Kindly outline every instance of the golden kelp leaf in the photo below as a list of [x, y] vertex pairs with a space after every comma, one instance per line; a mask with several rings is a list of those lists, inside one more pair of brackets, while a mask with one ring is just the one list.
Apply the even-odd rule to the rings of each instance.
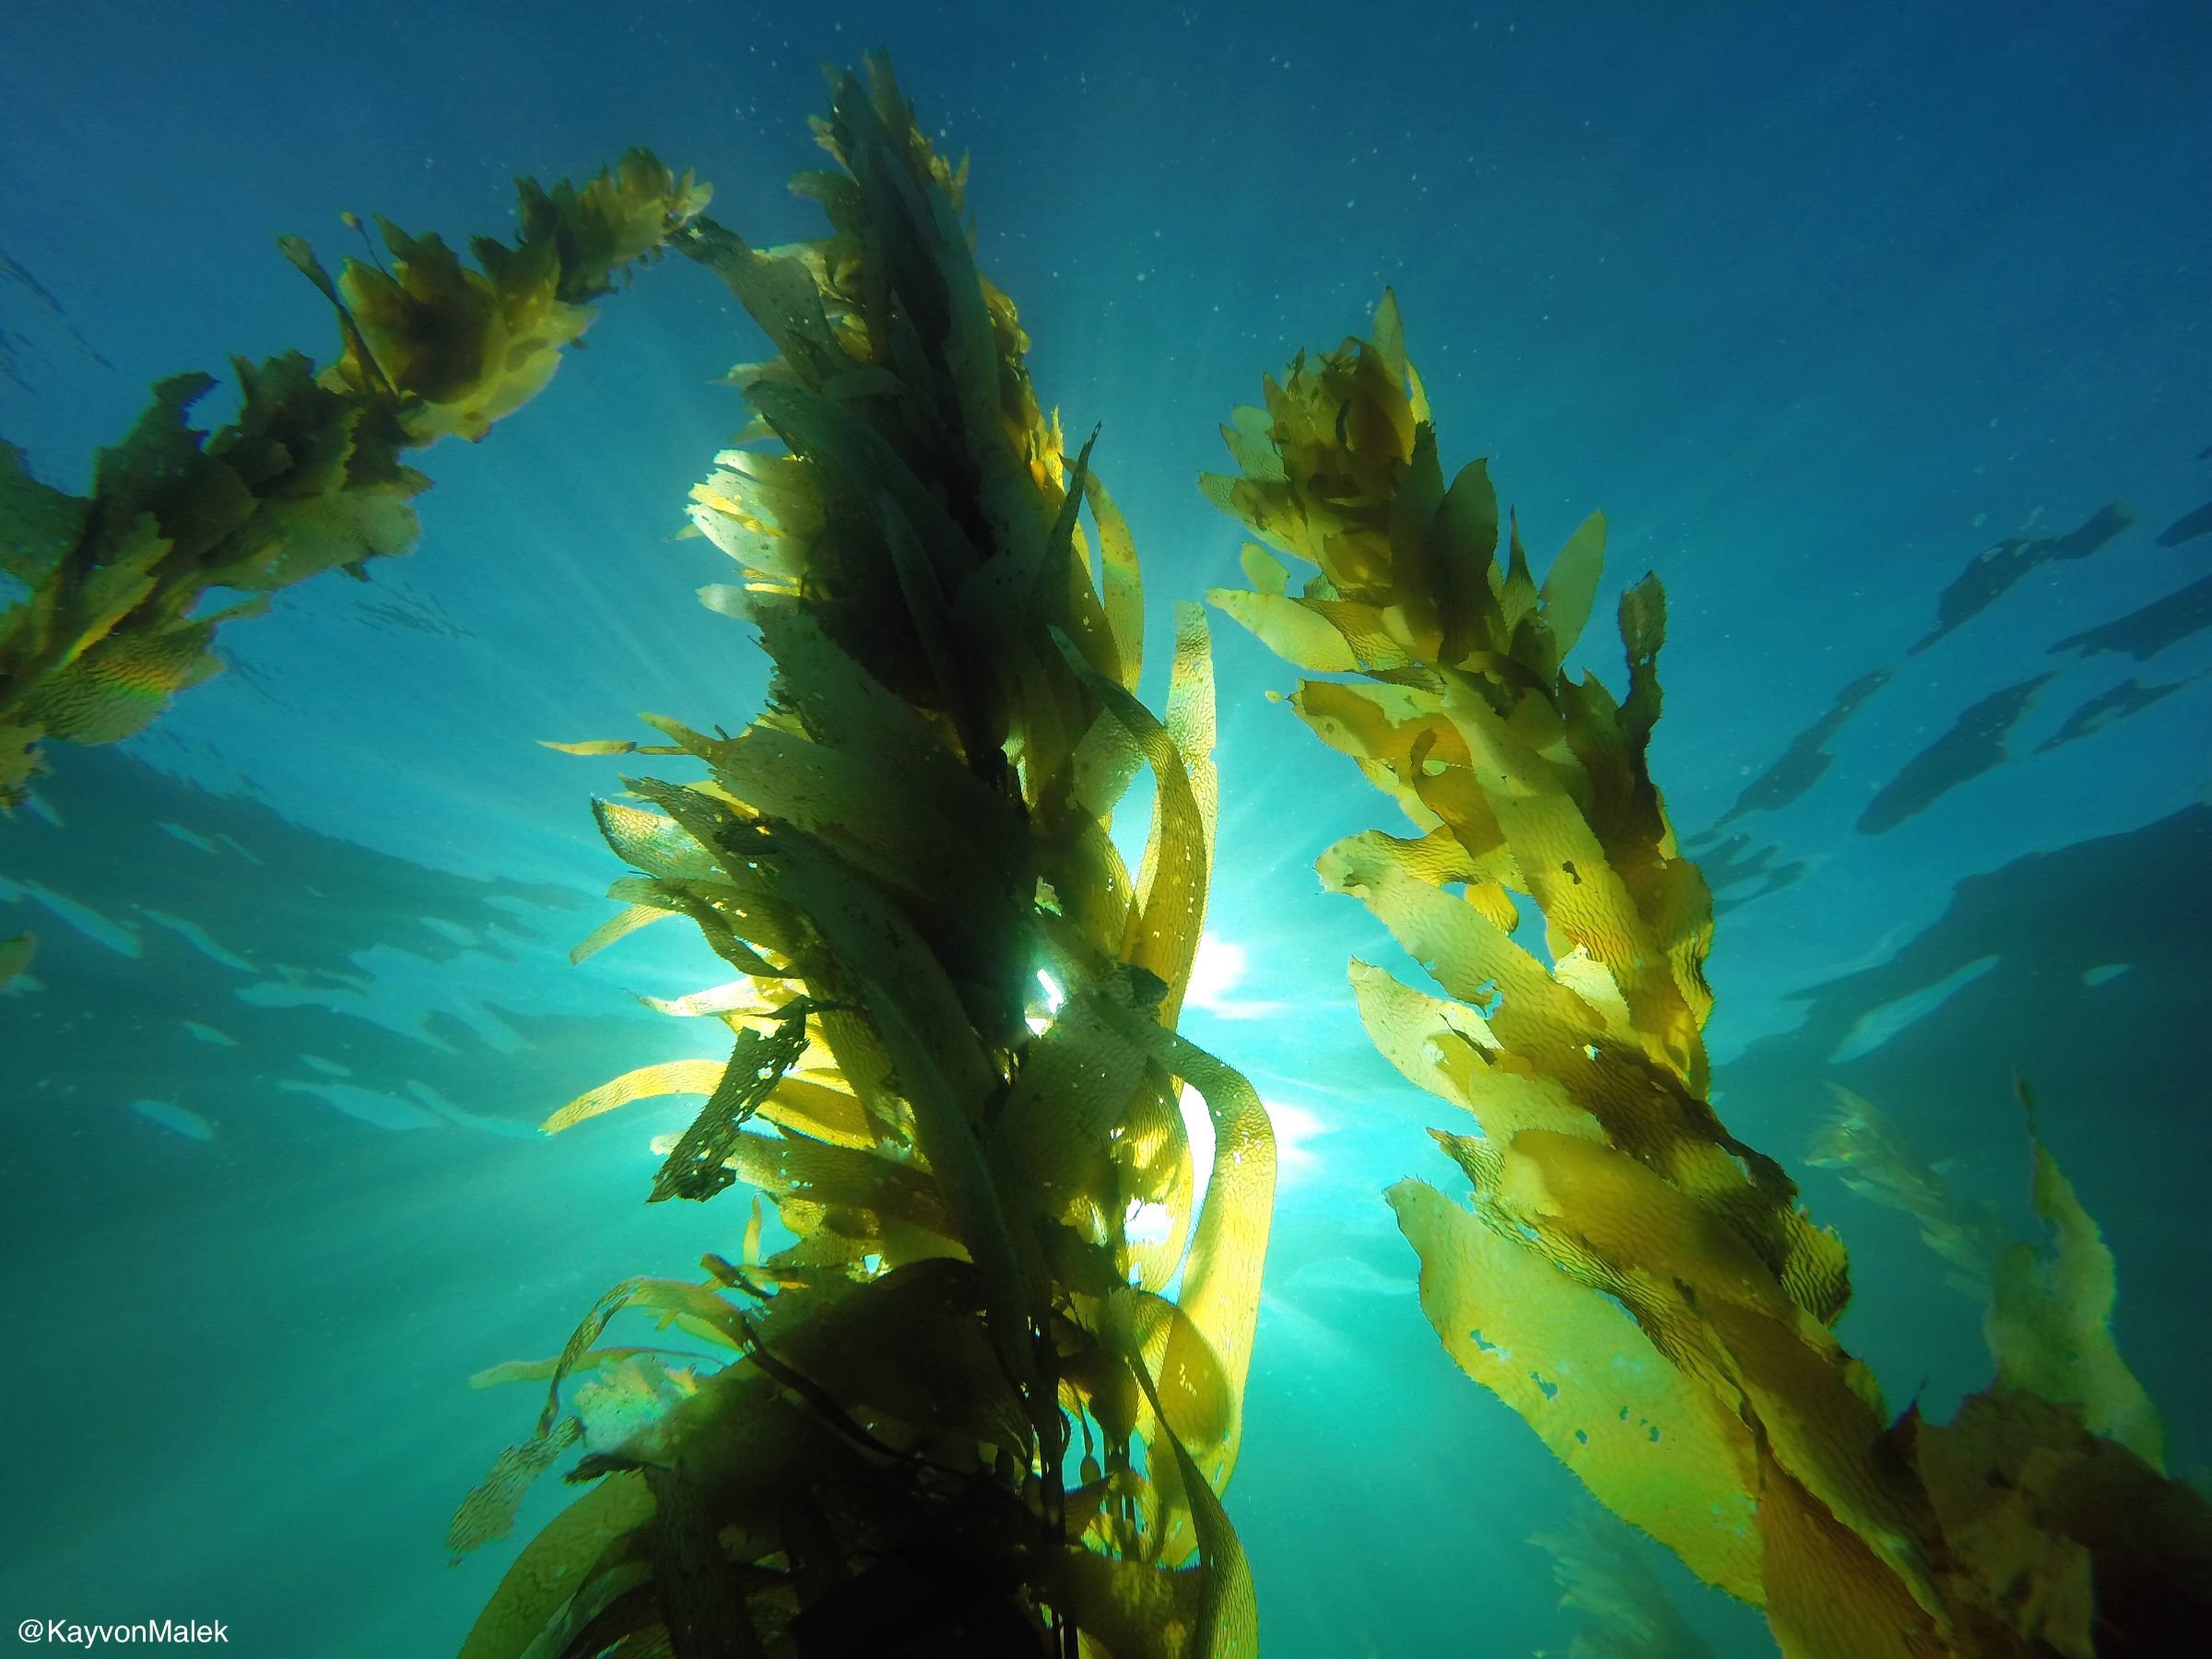
[[714, 1017], [734, 1013], [767, 1013], [769, 1005], [755, 979], [744, 978], [675, 998], [662, 998], [641, 994], [638, 1001], [660, 1013], [679, 1018]]
[[1141, 576], [1133, 537], [1124, 520], [1096, 474], [1085, 469], [1084, 490], [1099, 531], [1101, 559], [1100, 577], [1104, 615], [1115, 646], [1120, 683], [1133, 694], [1137, 687], [1142, 665], [1143, 608]]
[[678, 1060], [636, 1068], [581, 1095], [546, 1119], [538, 1127], [550, 1135], [636, 1100], [677, 1094], [712, 1095], [726, 1070], [725, 1062], [709, 1060]]
[[1294, 665], [1313, 672], [1350, 672], [1362, 666], [1351, 644], [1328, 618], [1303, 601], [1285, 594], [1219, 589], [1210, 591], [1207, 599], [1241, 624], [1271, 650]]
[[1768, 1620], [1784, 1659], [1949, 1659], [1958, 1652], [1859, 1535], [1840, 1524], [1821, 1503], [1769, 1458], [1760, 1457], [1759, 1526], [1767, 1557], [1763, 1567]]
[[567, 754], [588, 757], [619, 755], [637, 752], [638, 745], [632, 740], [588, 740], [572, 743], [539, 740], [540, 746]]
[[1670, 1366], [1627, 1312], [1421, 1182], [1393, 1185], [1387, 1195], [1420, 1260], [1422, 1309], [1457, 1364], [1518, 1413], [1609, 1510], [1659, 1539], [1705, 1581], [1755, 1604], [1761, 1600], [1760, 1551], [1749, 1490], [1756, 1475], [1749, 1432], [1704, 1387]]
[[2034, 1130], [2030, 1110], [2030, 1133], [2034, 1162], [2031, 1198], [2036, 1213], [2050, 1230], [2047, 1253], [2030, 1242], [2012, 1245], [1995, 1261], [1984, 1331], [2001, 1385], [2024, 1389], [2053, 1403], [2077, 1406], [2090, 1430], [2123, 1444], [2156, 1468], [2163, 1467], [2163, 1430], [2157, 1410], [2117, 1349], [2109, 1325], [2116, 1296], [2116, 1270], [2110, 1250], [2055, 1160]]
[[673, 912], [659, 905], [631, 904], [604, 923], [570, 950], [571, 964], [579, 964], [621, 938], [651, 924], [666, 919]]

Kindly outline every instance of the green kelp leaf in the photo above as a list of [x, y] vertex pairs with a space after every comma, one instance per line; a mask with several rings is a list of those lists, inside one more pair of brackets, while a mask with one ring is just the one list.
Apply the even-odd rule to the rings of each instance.
[[25, 934], [0, 941], [0, 991], [4, 991], [10, 983], [28, 971], [36, 954], [36, 941], [33, 935]]
[[1437, 612], [1441, 629], [1441, 662], [1447, 666], [1461, 664], [1471, 652], [1488, 643], [1488, 628], [1498, 610], [1494, 594], [1499, 524], [1498, 501], [1484, 460], [1469, 462], [1453, 480], [1433, 524], [1430, 568]]
[[1402, 318], [1393, 288], [1386, 287], [1372, 318], [1370, 340], [1385, 371], [1402, 384], [1409, 370]]
[[28, 585], [36, 586], [81, 539], [91, 503], [42, 484], [29, 475], [23, 451], [0, 440], [0, 571]]
[[800, 260], [757, 253], [735, 232], [712, 220], [700, 224], [687, 252], [721, 276], [777, 349], [783, 362], [810, 384], [818, 385], [836, 367], [851, 365], [832, 335], [816, 281]]
[[522, 1659], [577, 1590], [604, 1553], [652, 1517], [655, 1505], [641, 1474], [621, 1470], [605, 1477], [593, 1489], [563, 1509], [526, 1545], [475, 1622], [460, 1652], [460, 1659]]
[[801, 1057], [807, 1045], [806, 1021], [810, 1007], [802, 1000], [777, 1010], [774, 1032], [764, 1034], [748, 1029], [738, 1033], [728, 1065], [699, 1116], [682, 1134], [655, 1178], [647, 1203], [679, 1197], [704, 1201], [737, 1179], [726, 1164], [738, 1135]]
[[1263, 595], [1278, 596], [1288, 594], [1289, 570], [1268, 549], [1255, 543], [1246, 543], [1239, 555], [1241, 567], [1254, 590]]
[[1591, 615], [1603, 572], [1606, 524], [1604, 512], [1592, 512], [1568, 540], [1547, 571], [1541, 591], [1540, 613], [1551, 634], [1553, 656], [1549, 667], [1555, 674], [1574, 648]]
[[1756, 1464], [1749, 1433], [1702, 1385], [1674, 1369], [1623, 1309], [1421, 1182], [1393, 1185], [1387, 1195], [1421, 1263], [1419, 1300], [1454, 1362], [1521, 1416], [1608, 1510], [1654, 1536], [1707, 1582], [1755, 1605], [1761, 1601], [1760, 1545], [1755, 1524]]
[[278, 246], [336, 310], [342, 351], [321, 373], [299, 352], [234, 364], [241, 396], [236, 420], [210, 435], [191, 427], [187, 411], [215, 382], [201, 373], [157, 382], [150, 406], [123, 441], [98, 453], [91, 500], [78, 503], [30, 481], [14, 450], [0, 451], [0, 568], [33, 590], [0, 621], [0, 806], [10, 805], [37, 769], [40, 740], [111, 743], [143, 728], [176, 691], [204, 681], [220, 665], [208, 648], [215, 626], [255, 613], [257, 606], [208, 606], [211, 589], [269, 593], [335, 568], [359, 576], [368, 560], [407, 553], [418, 535], [410, 500], [429, 483], [400, 456], [453, 430], [477, 438], [540, 387], [593, 314], [578, 301], [604, 289], [607, 257], [641, 257], [681, 227], [698, 194], [639, 152], [623, 163], [624, 229], [602, 238], [609, 192], [521, 189], [524, 246], [477, 243], [487, 275], [466, 270], [437, 238], [413, 239], [385, 224], [393, 271], [350, 262], [335, 283], [305, 241], [283, 237]]
[[834, 857], [794, 834], [780, 840], [774, 857], [778, 877], [837, 961], [848, 993], [864, 1006], [899, 1078], [900, 1092], [912, 1113], [914, 1143], [937, 1176], [947, 1209], [982, 1277], [988, 1318], [1004, 1364], [1039, 1409], [1033, 1358], [1025, 1345], [1028, 1316], [1025, 1277], [1002, 1197], [992, 1181], [975, 1134], [982, 1101], [994, 1092], [990, 1064], [943, 969], [901, 917], [848, 874]]
[[1125, 520], [1095, 473], [1084, 471], [1084, 489], [1098, 530], [1101, 555], [1100, 579], [1104, 614], [1114, 644], [1121, 685], [1133, 693], [1137, 689], [1143, 656], [1143, 602], [1141, 575], [1134, 540]]
[[594, 800], [593, 811], [603, 838], [624, 863], [651, 876], [673, 879], [707, 879], [720, 873], [715, 857], [688, 829], [665, 815], [604, 800]]
[[2046, 1247], [2018, 1242], [1996, 1258], [1984, 1330], [2001, 1386], [2023, 1389], [2051, 1402], [2078, 1407], [2089, 1430], [2124, 1445], [2156, 1469], [2163, 1466], [2163, 1430], [2157, 1410], [2117, 1349], [2109, 1325], [2116, 1297], [2116, 1265], [2101, 1234], [2034, 1127], [2032, 1103], [2023, 1084], [2020, 1088], [2035, 1164], [2030, 1200], [2048, 1230]]
[[1863, 1097], [1831, 1083], [1833, 1101], [1806, 1154], [1807, 1164], [1834, 1171], [1853, 1193], [1913, 1217], [1924, 1242], [1952, 1266], [1946, 1282], [1986, 1305], [1993, 1265], [2005, 1247], [2004, 1228], [1994, 1207], [1984, 1201], [1963, 1201], [1952, 1194], [1941, 1174], [1924, 1159], [1897, 1124]]

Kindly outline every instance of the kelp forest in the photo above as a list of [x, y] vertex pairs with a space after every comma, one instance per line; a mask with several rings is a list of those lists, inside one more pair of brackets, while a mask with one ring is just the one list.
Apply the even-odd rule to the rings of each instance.
[[[1392, 292], [1341, 346], [1298, 356], [1220, 427], [1231, 465], [1197, 487], [1244, 535], [1240, 583], [1175, 597], [1171, 637], [1148, 641], [1138, 539], [1115, 500], [1116, 441], [1032, 382], [1018, 302], [980, 269], [964, 161], [940, 155], [882, 58], [831, 74], [818, 165], [791, 180], [821, 223], [815, 240], [761, 248], [710, 214], [710, 186], [639, 149], [581, 186], [523, 182], [512, 237], [446, 242], [347, 216], [359, 250], [333, 268], [296, 236], [278, 248], [329, 304], [335, 347], [232, 364], [238, 412], [211, 433], [190, 424], [211, 376], [169, 378], [72, 496], [0, 444], [0, 569], [19, 592], [0, 618], [0, 802], [20, 811], [58, 748], [126, 739], [225, 666], [218, 646], [289, 586], [409, 553], [428, 478], [408, 459], [442, 440], [488, 446], [621, 288], [688, 262], [727, 289], [769, 348], [727, 376], [738, 430], [672, 510], [735, 567], [698, 596], [770, 670], [767, 705], [733, 733], [645, 712], [637, 733], [559, 735], [606, 850], [608, 906], [575, 960], [663, 924], [693, 933], [727, 977], [653, 1003], [695, 1056], [641, 1063], [545, 1112], [546, 1134], [670, 1097], [702, 1101], [635, 1198], [697, 1208], [697, 1273], [616, 1282], [525, 1357], [453, 1356], [453, 1386], [498, 1388], [514, 1430], [454, 1510], [445, 1552], [512, 1552], [462, 1659], [841, 1659], [848, 1655], [1251, 1659], [1269, 1627], [1269, 1586], [1240, 1545], [1235, 1483], [1277, 1176], [1277, 1134], [1236, 1052], [1210, 1053], [1180, 1030], [1217, 869], [1249, 856], [1222, 829], [1210, 623], [1243, 629], [1302, 677], [1270, 716], [1286, 745], [1318, 738], [1346, 813], [1377, 820], [1318, 852], [1321, 885], [1370, 911], [1398, 951], [1321, 984], [1439, 1115], [1386, 1194], [1418, 1307], [1451, 1361], [1514, 1414], [1605, 1511], [1760, 1615], [1790, 1659], [2086, 1659], [2183, 1653], [2212, 1622], [2212, 1504], [2166, 1468], [2160, 1418], [2113, 1340], [2114, 1257], [2040, 1134], [2037, 1077], [2020, 1053], [2011, 1144], [2038, 1237], [1957, 1197], [1875, 1101], [1793, 1101], [1819, 1162], [1918, 1228], [1930, 1265], [1981, 1306], [1990, 1380], [1944, 1422], [1889, 1397], [1838, 1334], [1853, 1286], [1843, 1237], [1807, 1209], [1780, 1156], [1732, 1135], [1713, 1101], [1705, 966], [1740, 841], [1685, 850], [1652, 764], [1669, 609], [1658, 570], [1599, 618], [1608, 525], [1600, 512], [1533, 557], [1481, 439], [1440, 434]], [[1593, 1536], [1554, 1546], [1596, 1625], [1576, 1654], [1690, 1653]], [[2036, 561], [2083, 556], [2129, 522], [2115, 510], [2066, 536], [2030, 541], [1944, 601], [1937, 639]], [[1738, 805], [1747, 813], [1807, 786], [1872, 676]], [[0, 983], [33, 971], [36, 936], [0, 941]], [[553, 1487], [561, 1507], [515, 1546], [524, 1500]], [[1867, 808], [1883, 828], [1913, 809], [1903, 782]], [[1170, 665], [1158, 700], [1139, 695], [1147, 653]]]

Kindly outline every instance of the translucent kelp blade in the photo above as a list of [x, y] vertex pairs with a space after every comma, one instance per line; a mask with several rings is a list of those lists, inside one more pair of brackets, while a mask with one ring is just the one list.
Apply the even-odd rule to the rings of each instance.
[[626, 1471], [613, 1474], [568, 1506], [530, 1540], [477, 1619], [460, 1652], [460, 1659], [522, 1659], [578, 1589], [584, 1576], [608, 1547], [651, 1519], [655, 1508], [641, 1474]]
[[727, 1062], [704, 1060], [665, 1062], [634, 1069], [576, 1098], [540, 1124], [540, 1129], [551, 1135], [639, 1100], [678, 1094], [712, 1095], [727, 1071]]
[[1421, 1307], [1456, 1363], [1524, 1418], [1549, 1448], [1612, 1512], [1656, 1537], [1705, 1581], [1755, 1604], [1762, 1598], [1759, 1541], [1750, 1491], [1756, 1466], [1750, 1433], [1705, 1388], [1670, 1365], [1627, 1312], [1422, 1182], [1406, 1181], [1388, 1192], [1401, 1228], [1419, 1257]]
[[445, 1544], [454, 1560], [486, 1544], [510, 1534], [523, 1500], [536, 1477], [581, 1438], [581, 1425], [571, 1418], [561, 1419], [554, 1428], [502, 1453], [483, 1482], [470, 1492], [452, 1520]]
[[2077, 1407], [2090, 1431], [2125, 1446], [2155, 1469], [2163, 1467], [2164, 1433], [2156, 1407], [2118, 1351], [2109, 1326], [2117, 1293], [2115, 1263], [2098, 1228], [2035, 1129], [2030, 1105], [2030, 1133], [2034, 1166], [2031, 1196], [2034, 1211], [2048, 1230], [2048, 1250], [2028, 1243], [2012, 1244], [1995, 1262], [1985, 1331], [2000, 1386], [2022, 1389], [2052, 1403]]

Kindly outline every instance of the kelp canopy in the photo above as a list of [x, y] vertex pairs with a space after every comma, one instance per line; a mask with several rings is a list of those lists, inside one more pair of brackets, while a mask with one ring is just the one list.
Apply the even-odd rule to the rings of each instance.
[[[1370, 338], [1305, 359], [1223, 431], [1242, 475], [1204, 479], [1206, 494], [1265, 539], [1244, 552], [1252, 586], [1214, 599], [1294, 665], [1360, 679], [1305, 681], [1290, 701], [1311, 727], [1402, 806], [1417, 834], [1356, 833], [1322, 856], [1324, 883], [1362, 899], [1448, 995], [1440, 999], [1359, 961], [1352, 981], [1371, 1038], [1409, 1080], [1473, 1114], [1479, 1135], [1436, 1133], [1472, 1186], [1471, 1208], [1417, 1181], [1389, 1194], [1421, 1263], [1421, 1304], [1454, 1360], [1520, 1414], [1606, 1507], [1664, 1543], [1710, 1583], [1763, 1607], [1784, 1653], [1829, 1658], [2176, 1653], [2212, 1618], [2212, 1509], [2159, 1474], [2157, 1419], [2111, 1344], [2112, 1260], [2048, 1154], [2037, 1146], [2036, 1208], [2054, 1230], [2050, 1258], [2022, 1245], [1996, 1261], [1989, 1332], [1998, 1379], [1945, 1427], [1888, 1416], [1873, 1378], [1833, 1335], [1849, 1293], [1842, 1244], [1806, 1218], [1781, 1167], [1728, 1135], [1707, 1101], [1709, 891], [1680, 853], [1647, 764], [1665, 608], [1655, 579], [1628, 588], [1618, 615], [1629, 668], [1625, 699], [1563, 668], [1594, 604], [1606, 527], [1593, 514], [1536, 583], [1515, 524], [1505, 526], [1482, 461], [1445, 480], [1428, 404], [1387, 295]], [[1544, 924], [1541, 955], [1517, 942], [1525, 904]], [[1281, 554], [1317, 568], [1296, 593]]]
[[335, 282], [301, 239], [280, 238], [283, 251], [334, 303], [341, 330], [341, 355], [321, 371], [300, 352], [233, 366], [241, 399], [236, 418], [211, 436], [187, 425], [187, 410], [217, 382], [205, 373], [181, 374], [155, 385], [152, 404], [123, 442], [98, 455], [90, 496], [74, 497], [29, 477], [20, 450], [0, 441], [0, 571], [27, 592], [0, 614], [0, 810], [14, 805], [41, 769], [42, 742], [104, 744], [129, 736], [158, 716], [172, 695], [221, 671], [210, 646], [220, 624], [266, 608], [268, 594], [334, 568], [359, 574], [368, 559], [410, 552], [419, 531], [410, 501], [429, 482], [402, 457], [452, 432], [475, 440], [544, 386], [618, 272], [654, 255], [706, 204], [710, 192], [640, 149], [580, 188], [518, 181], [520, 230], [513, 244], [477, 237], [472, 271], [436, 236], [413, 237], [379, 218], [392, 266], [348, 259]]
[[[795, 181], [830, 219], [822, 241], [763, 253], [703, 218], [677, 244], [724, 278], [777, 350], [735, 374], [758, 419], [695, 493], [694, 521], [746, 573], [705, 598], [754, 622], [773, 665], [768, 711], [735, 738], [651, 722], [707, 775], [693, 783], [628, 780], [634, 802], [602, 802], [599, 824], [631, 872], [612, 891], [628, 905], [586, 947], [666, 915], [688, 916], [737, 977], [665, 1006], [734, 1032], [730, 1059], [633, 1072], [572, 1103], [547, 1125], [557, 1130], [646, 1095], [708, 1093], [700, 1118], [674, 1143], [653, 1195], [704, 1198], [739, 1180], [766, 1193], [794, 1241], [768, 1251], [756, 1214], [736, 1263], [710, 1254], [701, 1283], [634, 1279], [608, 1292], [556, 1359], [498, 1371], [548, 1384], [541, 1422], [455, 1516], [456, 1550], [507, 1530], [524, 1483], [573, 1444], [586, 1451], [571, 1478], [597, 1483], [526, 1547], [467, 1641], [466, 1659], [589, 1654], [1230, 1654], [1257, 1648], [1252, 1583], [1217, 1493], [1233, 1466], [1274, 1182], [1274, 1140], [1250, 1084], [1173, 1030], [1204, 917], [1214, 822], [1212, 685], [1202, 614], [1181, 609], [1165, 721], [1138, 702], [1142, 603], [1131, 536], [1104, 488], [1034, 400], [1014, 305], [974, 270], [959, 177], [932, 152], [882, 65], [839, 76], [818, 137], [838, 166]], [[599, 1339], [620, 1308], [646, 1311], [726, 1355], [704, 1374]], [[1107, 832], [1124, 787], [1148, 768], [1155, 803], [1143, 865], [1132, 876]], [[1200, 1205], [1180, 1100], [1187, 1084], [1212, 1115], [1216, 1151]]]

